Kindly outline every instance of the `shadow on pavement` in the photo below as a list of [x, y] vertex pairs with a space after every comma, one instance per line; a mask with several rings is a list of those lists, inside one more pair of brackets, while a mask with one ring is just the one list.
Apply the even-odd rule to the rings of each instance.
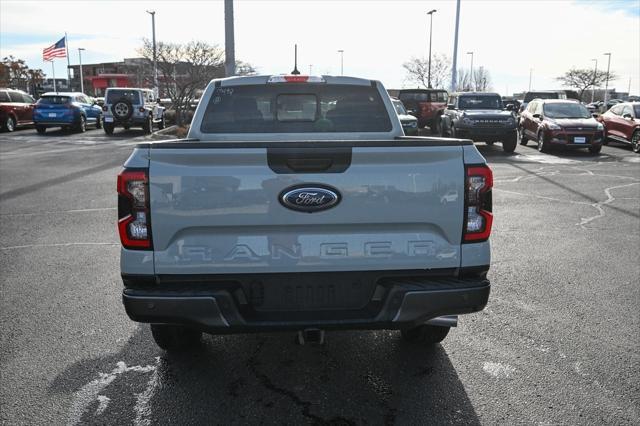
[[167, 354], [158, 349], [152, 341], [148, 326], [142, 325], [118, 353], [105, 357], [85, 360], [71, 366], [56, 378], [49, 389], [51, 393], [68, 395], [72, 400], [70, 407], [82, 408], [75, 418], [83, 423], [130, 424], [134, 418], [145, 424], [340, 424], [448, 423], [480, 424], [475, 411], [443, 346], [426, 348], [401, 342], [398, 332], [334, 332], [327, 335], [325, 346], [297, 346], [292, 333], [224, 336], [206, 336], [201, 348], [189, 354]]

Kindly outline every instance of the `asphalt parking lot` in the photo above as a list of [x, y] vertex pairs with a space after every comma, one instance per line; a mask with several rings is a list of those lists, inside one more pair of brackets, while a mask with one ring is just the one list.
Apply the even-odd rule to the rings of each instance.
[[146, 140], [141, 131], [120, 132], [108, 139], [100, 129], [76, 135], [51, 130], [43, 137], [30, 129], [0, 135], [0, 421], [4, 424], [445, 424], [640, 424], [640, 177], [640, 156], [621, 144], [605, 146], [600, 157], [577, 151], [541, 154], [532, 146], [518, 146], [514, 155], [503, 154], [501, 146], [477, 145], [494, 170], [494, 230], [492, 236], [492, 295], [485, 311], [464, 317], [442, 345], [429, 349], [402, 343], [397, 332], [329, 332], [324, 346], [296, 346], [292, 333], [206, 337], [200, 350], [190, 355], [167, 355], [153, 344], [148, 327], [130, 322], [122, 308], [116, 211], [115, 176], [135, 143]]

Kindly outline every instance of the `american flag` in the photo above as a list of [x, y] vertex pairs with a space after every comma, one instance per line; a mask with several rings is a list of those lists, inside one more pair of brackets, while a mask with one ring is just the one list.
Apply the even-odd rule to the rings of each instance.
[[63, 37], [57, 42], [53, 45], [43, 50], [43, 61], [50, 61], [54, 58], [66, 58], [66, 37]]

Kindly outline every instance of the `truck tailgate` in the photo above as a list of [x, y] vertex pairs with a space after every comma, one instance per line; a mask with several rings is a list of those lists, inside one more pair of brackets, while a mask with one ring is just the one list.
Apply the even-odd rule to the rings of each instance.
[[[279, 149], [265, 146], [204, 143], [160, 144], [149, 149], [149, 167], [151, 224], [156, 274], [210, 274], [428, 269], [459, 267], [464, 205], [464, 169], [462, 145], [413, 146], [397, 140], [368, 145], [363, 143], [301, 150], [298, 145]], [[289, 209], [279, 201], [283, 193], [298, 186], [323, 186], [335, 189], [341, 200], [330, 209], [309, 213]], [[321, 170], [324, 157], [338, 166]], [[305, 169], [305, 161], [312, 165]]]

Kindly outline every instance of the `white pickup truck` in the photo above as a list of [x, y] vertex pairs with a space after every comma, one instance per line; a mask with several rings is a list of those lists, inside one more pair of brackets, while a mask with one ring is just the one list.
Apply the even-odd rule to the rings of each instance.
[[200, 101], [187, 139], [139, 144], [118, 176], [118, 207], [124, 306], [131, 320], [150, 323], [156, 344], [167, 350], [183, 349], [198, 343], [203, 332], [215, 334], [291, 330], [303, 341], [322, 342], [325, 329], [397, 329], [405, 339], [430, 344], [442, 341], [457, 321], [457, 315], [482, 310], [489, 298], [490, 284], [486, 277], [490, 262], [491, 202], [492, 172], [470, 140], [405, 136], [391, 101], [381, 82], [350, 77], [281, 75], [226, 78], [210, 82]]

